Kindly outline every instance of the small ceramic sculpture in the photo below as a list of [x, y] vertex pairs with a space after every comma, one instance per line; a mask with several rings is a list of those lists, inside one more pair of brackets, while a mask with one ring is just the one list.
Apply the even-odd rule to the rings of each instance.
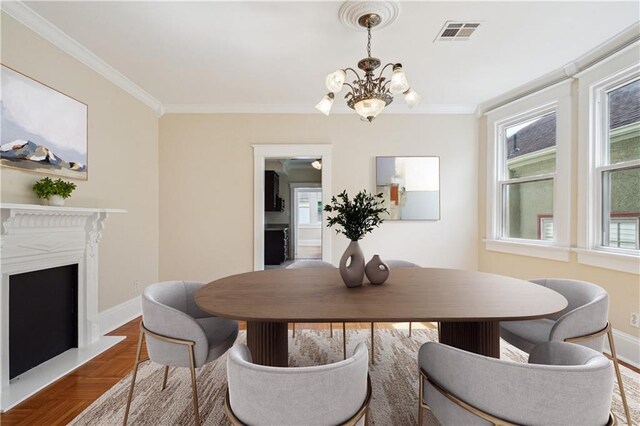
[[388, 279], [389, 275], [389, 268], [387, 264], [380, 259], [379, 255], [374, 255], [370, 261], [366, 264], [365, 271], [366, 275], [369, 280], [371, 284], [377, 285], [382, 284]]

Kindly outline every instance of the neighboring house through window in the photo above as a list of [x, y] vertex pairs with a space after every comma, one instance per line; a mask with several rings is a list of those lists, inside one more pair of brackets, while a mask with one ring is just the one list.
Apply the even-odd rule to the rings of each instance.
[[579, 181], [578, 214], [578, 262], [633, 273], [639, 273], [640, 224], [640, 68], [636, 49], [629, 49], [584, 73], [579, 80]]
[[607, 101], [607, 115], [601, 118], [609, 131], [603, 142], [607, 155], [603, 156], [603, 165], [600, 169], [602, 184], [602, 235], [601, 245], [606, 247], [624, 248], [638, 250], [638, 220], [640, 216], [640, 165], [636, 164], [640, 157], [640, 79], [635, 79], [606, 93]]
[[567, 81], [499, 108], [487, 114], [488, 177], [487, 186], [487, 231], [486, 246], [488, 250], [528, 255], [565, 261], [569, 260], [570, 207], [571, 95], [571, 82]]
[[504, 130], [504, 155], [506, 159], [506, 166], [502, 194], [504, 198], [502, 235], [506, 237], [527, 239], [554, 240], [553, 229], [551, 224], [551, 234], [545, 238], [539, 231], [538, 217], [544, 214], [547, 223], [553, 223], [553, 176], [556, 170], [556, 114], [554, 110], [545, 114], [508, 127]]

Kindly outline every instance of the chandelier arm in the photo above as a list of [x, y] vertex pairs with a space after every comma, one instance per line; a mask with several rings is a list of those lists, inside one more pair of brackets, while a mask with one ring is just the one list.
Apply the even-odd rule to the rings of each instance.
[[344, 70], [346, 74], [346, 71], [351, 71], [355, 74], [359, 81], [360, 79], [361, 81], [361, 78], [359, 74], [352, 68], [345, 68]]
[[382, 76], [384, 72], [387, 68], [387, 67], [395, 65], [394, 63], [389, 63], [385, 65], [380, 72], [379, 76], [378, 78], [382, 77]]
[[347, 86], [350, 88], [351, 88], [352, 91], [355, 91], [354, 87], [350, 84], [346, 82], [343, 84]]

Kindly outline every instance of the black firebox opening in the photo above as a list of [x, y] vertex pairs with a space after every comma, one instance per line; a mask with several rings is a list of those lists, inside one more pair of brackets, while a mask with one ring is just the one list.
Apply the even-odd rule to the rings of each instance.
[[78, 347], [78, 265], [76, 264], [19, 274], [11, 275], [9, 279], [9, 367], [11, 379], [52, 358], [70, 349]]

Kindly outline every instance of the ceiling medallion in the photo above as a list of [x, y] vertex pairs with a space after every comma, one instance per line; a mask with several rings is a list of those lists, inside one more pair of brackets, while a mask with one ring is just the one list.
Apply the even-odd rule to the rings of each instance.
[[[357, 18], [357, 24], [368, 32], [367, 52], [368, 56], [358, 62], [358, 68], [365, 72], [363, 77], [352, 68], [339, 69], [326, 77], [325, 83], [329, 93], [315, 106], [318, 110], [328, 116], [332, 107], [336, 93], [340, 92], [345, 85], [351, 90], [345, 95], [348, 106], [353, 109], [365, 120], [370, 122], [383, 111], [383, 109], [393, 101], [393, 95], [402, 94], [410, 109], [420, 101], [420, 95], [410, 87], [400, 63], [389, 63], [384, 66], [376, 78], [374, 73], [381, 65], [380, 59], [371, 56], [371, 29], [384, 23], [382, 16], [377, 13], [371, 12], [364, 13], [363, 7], [370, 3], [375, 4], [378, 10], [386, 10], [379, 7], [390, 4], [396, 5], [395, 14], [386, 14], [395, 18], [397, 14], [397, 4], [393, 2], [360, 2], [354, 3], [348, 2], [341, 8], [340, 17], [343, 22], [347, 23], [356, 19], [355, 11], [360, 14]], [[347, 72], [355, 74], [356, 79], [350, 83], [346, 82]], [[391, 79], [383, 77], [384, 72], [390, 66], [392, 70]]]

